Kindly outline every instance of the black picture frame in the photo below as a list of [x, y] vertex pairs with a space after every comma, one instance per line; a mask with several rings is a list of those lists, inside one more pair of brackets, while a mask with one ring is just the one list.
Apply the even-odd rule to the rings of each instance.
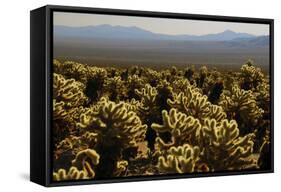
[[[59, 186], [72, 185], [91, 184], [151, 180], [188, 178], [218, 176], [235, 175], [265, 173], [274, 173], [274, 19], [268, 19], [209, 15], [203, 15], [176, 13], [141, 11], [81, 7], [60, 6], [52, 5], [46, 5], [46, 6], [30, 11], [30, 72], [31, 70], [30, 83], [31, 87], [30, 94], [30, 157], [30, 180], [44, 186]], [[52, 107], [52, 81], [53, 35], [53, 11], [73, 12], [80, 13], [91, 13], [113, 15], [119, 15], [162, 18], [192, 19], [196, 20], [219, 21], [266, 24], [270, 24], [270, 90], [271, 108], [270, 113], [271, 117], [271, 131], [270, 135], [271, 145], [271, 168], [267, 170], [228, 171], [217, 172], [213, 173], [201, 173], [176, 175], [154, 176], [124, 177], [106, 180], [84, 180], [74, 181], [52, 182], [51, 177], [52, 177], [51, 144], [52, 136], [51, 123], [52, 115], [51, 111]]]

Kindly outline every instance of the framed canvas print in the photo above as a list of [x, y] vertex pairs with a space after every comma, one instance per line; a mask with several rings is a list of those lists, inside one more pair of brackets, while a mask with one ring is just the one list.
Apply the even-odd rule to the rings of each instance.
[[138, 11], [58, 6], [49, 5], [31, 11], [31, 138], [30, 173], [31, 181], [47, 186], [53, 186], [163, 179], [214, 176], [273, 172], [273, 20], [266, 19]]

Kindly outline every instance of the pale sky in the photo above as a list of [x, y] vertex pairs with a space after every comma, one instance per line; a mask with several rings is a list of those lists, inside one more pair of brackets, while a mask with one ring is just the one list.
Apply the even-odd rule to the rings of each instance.
[[156, 18], [145, 17], [129, 16], [118, 16], [112, 15], [92, 14], [80, 13], [58, 12], [54, 12], [54, 25], [58, 25], [71, 26], [75, 27], [78, 26], [92, 26], [104, 24], [109, 24], [114, 26], [118, 25], [123, 26], [134, 26], [156, 33], [176, 35], [180, 34], [199, 35], [218, 33], [222, 32], [226, 30], [231, 30], [236, 32], [247, 33], [255, 35], [269, 35], [269, 24], [260, 24], [242, 23], [228, 22], [206, 21], [194, 20], [178, 19]]

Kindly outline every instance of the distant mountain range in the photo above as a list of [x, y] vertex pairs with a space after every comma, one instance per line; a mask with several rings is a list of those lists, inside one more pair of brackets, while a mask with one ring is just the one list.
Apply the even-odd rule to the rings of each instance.
[[239, 69], [241, 64], [250, 58], [254, 60], [264, 69], [268, 70], [269, 63], [269, 36], [256, 36], [245, 33], [238, 33], [228, 30], [220, 33], [203, 35], [170, 35], [155, 33], [136, 27], [131, 27], [103, 25], [97, 26], [78, 27], [54, 26], [54, 57], [102, 66], [126, 66], [137, 65], [153, 67], [176, 65], [182, 67], [188, 64], [204, 64], [218, 66], [227, 66], [227, 68]]
[[61, 26], [61, 25], [54, 26], [54, 33], [55, 37], [66, 37], [89, 38], [106, 38], [129, 39], [138, 39], [161, 40], [179, 40], [200, 41], [220, 41], [241, 40], [247, 38], [253, 39], [257, 37], [251, 34], [245, 33], [239, 33], [229, 30], [220, 33], [203, 35], [171, 35], [156, 33], [137, 27], [114, 26], [106, 24], [102, 25], [77, 27]]
[[236, 47], [260, 47], [269, 46], [270, 41], [269, 36], [256, 36], [258, 37], [250, 38], [237, 38], [230, 41], [223, 42], [229, 46]]

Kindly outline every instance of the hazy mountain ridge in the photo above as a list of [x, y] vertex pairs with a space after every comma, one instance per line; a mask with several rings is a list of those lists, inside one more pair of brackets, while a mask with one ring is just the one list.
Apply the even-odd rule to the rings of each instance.
[[186, 34], [180, 35], [171, 35], [156, 33], [134, 26], [130, 27], [120, 26], [114, 26], [106, 24], [102, 25], [92, 26], [76, 27], [62, 26], [60, 25], [54, 26], [54, 33], [55, 37], [65, 37], [88, 38], [101, 38], [134, 39], [139, 39], [162, 40], [177, 40], [200, 41], [228, 41], [237, 39], [242, 38], [256, 38], [257, 36], [251, 34], [245, 33], [239, 33], [229, 30], [225, 30], [224, 32], [212, 34], [202, 35], [190, 35]]

